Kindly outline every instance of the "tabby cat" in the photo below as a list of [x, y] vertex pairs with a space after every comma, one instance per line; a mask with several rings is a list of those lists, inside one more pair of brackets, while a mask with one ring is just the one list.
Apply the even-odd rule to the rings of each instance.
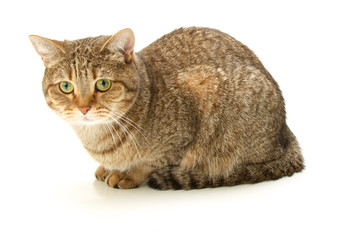
[[284, 101], [277, 84], [252, 51], [229, 35], [213, 29], [192, 27], [178, 29], [164, 36], [139, 52], [134, 52], [134, 35], [131, 29], [124, 29], [111, 36], [100, 36], [71, 41], [58, 41], [32, 35], [30, 39], [37, 52], [41, 57], [46, 68], [43, 80], [43, 91], [48, 105], [62, 118], [70, 124], [91, 156], [101, 164], [94, 174], [98, 180], [103, 181], [111, 187], [124, 189], [135, 188], [146, 182], [150, 187], [163, 190], [170, 189], [195, 189], [253, 183], [289, 176], [304, 169], [303, 160], [297, 140], [286, 124]]

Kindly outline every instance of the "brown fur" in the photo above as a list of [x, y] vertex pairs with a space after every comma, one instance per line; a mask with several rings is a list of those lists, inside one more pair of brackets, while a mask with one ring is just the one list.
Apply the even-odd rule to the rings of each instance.
[[[189, 28], [176, 30], [156, 41], [138, 53], [133, 52], [134, 39], [131, 30], [126, 29], [114, 35], [60, 42], [34, 36], [30, 36], [35, 48], [43, 59], [46, 67], [43, 83], [44, 95], [50, 107], [72, 125], [86, 149], [101, 165], [95, 173], [98, 180], [105, 181], [110, 187], [125, 188], [134, 188], [148, 180], [149, 186], [159, 189], [188, 189], [234, 185], [272, 180], [291, 175], [304, 169], [303, 159], [296, 139], [286, 124], [284, 102], [277, 84], [258, 59], [247, 47], [228, 35], [216, 30], [203, 28]], [[94, 85], [97, 79], [108, 79], [113, 82], [109, 92], [100, 92], [95, 90]], [[74, 93], [64, 95], [59, 89], [59, 81], [68, 81], [74, 84]], [[79, 108], [92, 107], [85, 117]]]

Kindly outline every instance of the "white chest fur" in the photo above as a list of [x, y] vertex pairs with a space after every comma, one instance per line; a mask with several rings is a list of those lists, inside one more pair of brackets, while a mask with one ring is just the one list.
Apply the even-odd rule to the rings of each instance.
[[101, 124], [95, 125], [79, 125], [73, 126], [73, 128], [82, 142], [84, 147], [96, 161], [109, 170], [117, 169], [115, 170], [125, 171], [129, 169], [140, 162], [144, 157], [146, 155], [144, 147], [137, 139], [135, 135], [130, 132], [124, 132], [118, 131], [109, 125]]

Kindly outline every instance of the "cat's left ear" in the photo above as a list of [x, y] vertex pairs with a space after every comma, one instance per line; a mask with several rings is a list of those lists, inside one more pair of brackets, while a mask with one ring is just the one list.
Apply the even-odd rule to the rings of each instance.
[[65, 50], [61, 44], [61, 42], [55, 40], [51, 40], [46, 38], [34, 35], [30, 35], [29, 37], [35, 49], [42, 59], [45, 66], [48, 67], [52, 65], [56, 62], [66, 53]]
[[101, 48], [100, 52], [101, 52], [105, 49], [107, 49], [116, 54], [119, 54], [125, 57], [125, 62], [130, 62], [133, 57], [134, 51], [135, 37], [133, 31], [130, 29], [123, 29], [112, 36], [105, 42]]

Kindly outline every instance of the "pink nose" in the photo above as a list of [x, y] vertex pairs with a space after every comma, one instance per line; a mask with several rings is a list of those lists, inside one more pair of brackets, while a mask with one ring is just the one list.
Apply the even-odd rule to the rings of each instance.
[[84, 115], [88, 114], [86, 113], [92, 108], [89, 106], [84, 106], [82, 107], [78, 107], [78, 108]]

